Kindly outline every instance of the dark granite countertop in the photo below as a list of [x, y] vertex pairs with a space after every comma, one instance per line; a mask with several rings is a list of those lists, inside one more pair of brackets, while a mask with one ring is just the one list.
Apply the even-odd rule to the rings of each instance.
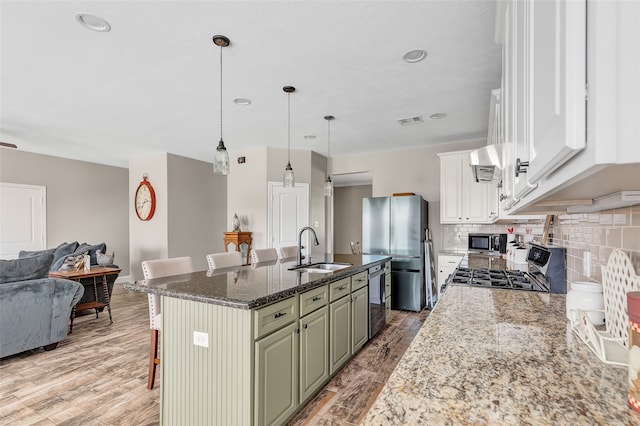
[[187, 274], [123, 284], [126, 289], [177, 298], [227, 306], [242, 309], [252, 309], [273, 303], [299, 293], [319, 286], [331, 281], [363, 271], [374, 265], [381, 264], [391, 259], [389, 256], [336, 254], [332, 256], [320, 257], [312, 257], [312, 262], [336, 262], [349, 263], [353, 266], [329, 273], [304, 273], [288, 270], [296, 264], [295, 259], [231, 268], [220, 269], [215, 271], [201, 271]]

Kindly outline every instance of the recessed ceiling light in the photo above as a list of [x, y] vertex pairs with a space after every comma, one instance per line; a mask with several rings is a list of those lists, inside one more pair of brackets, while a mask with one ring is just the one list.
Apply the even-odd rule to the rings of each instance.
[[431, 115], [430, 114], [430, 119], [435, 119], [433, 120], [445, 118], [448, 115], [445, 113], [435, 113]]
[[251, 104], [251, 100], [246, 98], [237, 98], [232, 101], [238, 105], [245, 106], [247, 106]]
[[420, 49], [415, 49], [409, 51], [404, 54], [402, 58], [405, 62], [410, 63], [414, 63], [419, 62], [426, 58], [428, 53], [424, 50]]
[[313, 140], [317, 138], [316, 137], [315, 135], [305, 135], [304, 138], [309, 140]]
[[110, 32], [111, 28], [110, 24], [105, 20], [97, 16], [86, 13], [76, 13], [74, 17], [77, 22], [83, 26], [89, 29], [100, 32]]

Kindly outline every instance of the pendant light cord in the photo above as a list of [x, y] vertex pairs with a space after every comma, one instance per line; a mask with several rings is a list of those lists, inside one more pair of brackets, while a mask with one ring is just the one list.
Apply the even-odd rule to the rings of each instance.
[[331, 120], [327, 120], [328, 124], [328, 156], [327, 175], [330, 176], [330, 168], [331, 164], [330, 145], [331, 147], [330, 140], [330, 131], [331, 125], [330, 127]]
[[288, 97], [288, 164], [290, 164], [290, 92], [287, 93]]
[[223, 61], [223, 56], [222, 52], [223, 46], [220, 46], [220, 139], [222, 142], [223, 138], [222, 134], [223, 128], [222, 129], [223, 123], [223, 102], [222, 98], [223, 82], [223, 75], [222, 77], [223, 69], [222, 63]]

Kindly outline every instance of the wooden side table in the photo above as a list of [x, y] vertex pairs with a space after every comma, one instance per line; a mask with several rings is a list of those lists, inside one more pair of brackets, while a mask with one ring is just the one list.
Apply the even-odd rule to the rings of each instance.
[[[107, 308], [111, 325], [113, 323], [107, 281], [107, 276], [114, 275], [118, 275], [121, 269], [117, 268], [101, 267], [92, 267], [89, 272], [71, 270], [61, 271], [54, 271], [49, 273], [49, 277], [67, 279], [76, 281], [80, 283], [82, 279], [88, 278], [92, 278], [93, 283], [94, 301], [76, 304], [72, 309], [69, 334], [71, 334], [76, 311], [95, 309], [97, 319], [98, 317], [98, 309], [105, 307]], [[98, 278], [102, 277], [102, 284], [104, 295], [104, 302], [100, 302], [98, 298]]]
[[242, 257], [242, 264], [246, 265], [250, 263], [250, 254], [252, 238], [251, 237], [252, 232], [224, 232], [224, 243], [225, 251], [228, 252], [228, 246], [231, 242], [235, 245], [236, 251], [240, 252]]

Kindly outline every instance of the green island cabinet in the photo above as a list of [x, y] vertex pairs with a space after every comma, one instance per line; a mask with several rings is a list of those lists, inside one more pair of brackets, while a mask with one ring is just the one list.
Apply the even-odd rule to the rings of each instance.
[[276, 425], [284, 423], [330, 379], [368, 340], [368, 297], [367, 272], [363, 271], [260, 308], [249, 310], [170, 297], [162, 297], [163, 324], [161, 363], [162, 376], [161, 397], [161, 425]]

